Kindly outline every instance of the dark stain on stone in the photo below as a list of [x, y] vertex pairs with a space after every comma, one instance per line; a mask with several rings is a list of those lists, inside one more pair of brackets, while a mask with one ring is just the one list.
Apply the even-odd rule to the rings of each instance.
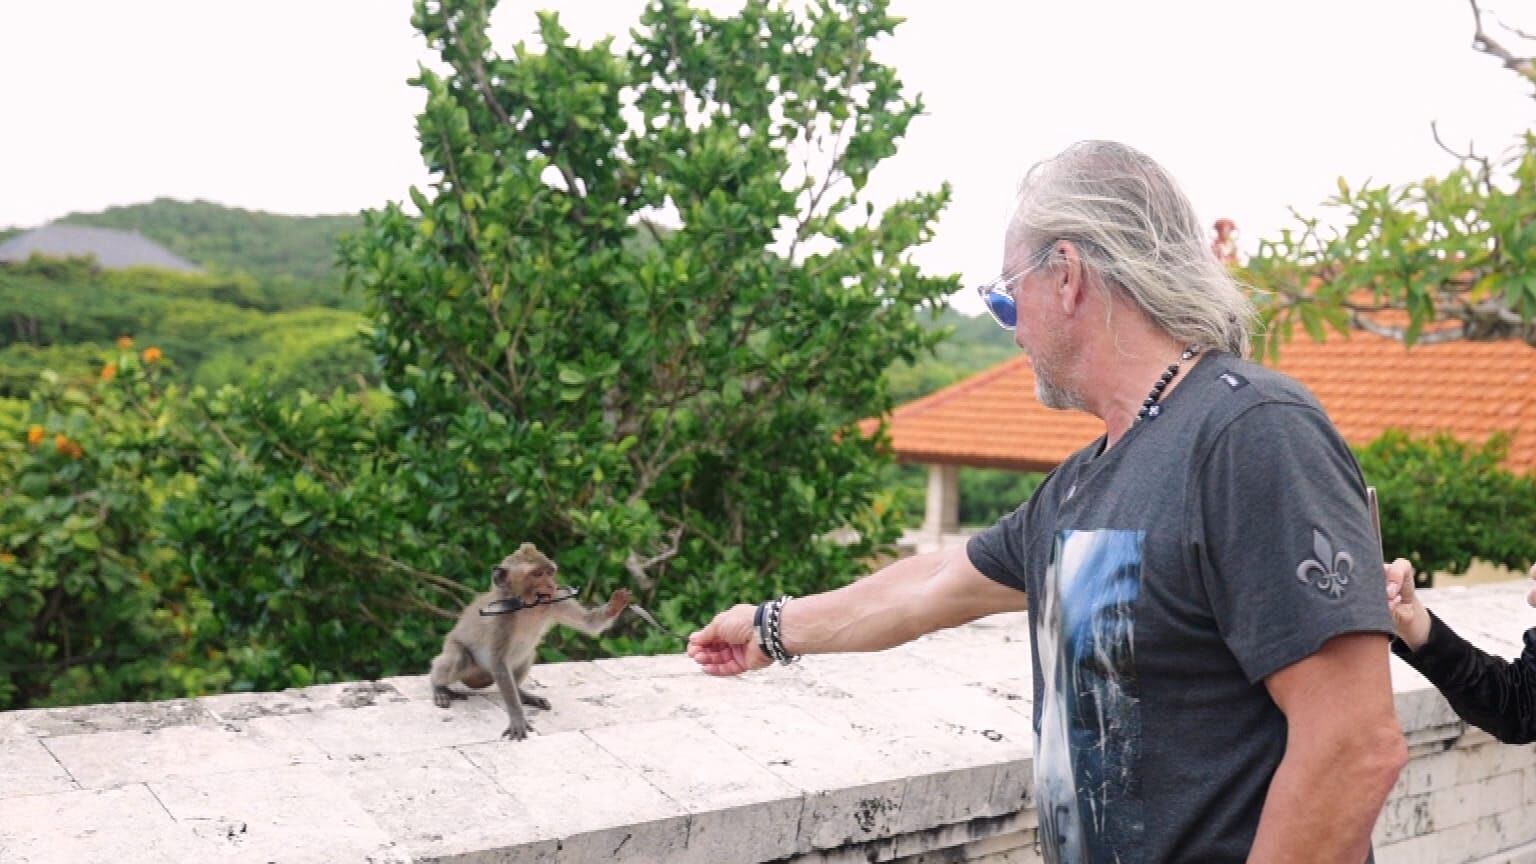
[[854, 820], [865, 834], [872, 833], [875, 828], [878, 817], [896, 809], [896, 805], [887, 799], [879, 797], [862, 799], [859, 804], [854, 814]]

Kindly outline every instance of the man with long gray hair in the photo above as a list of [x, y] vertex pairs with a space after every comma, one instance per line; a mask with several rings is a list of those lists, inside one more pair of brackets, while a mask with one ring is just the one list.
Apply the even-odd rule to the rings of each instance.
[[1294, 381], [1244, 360], [1254, 313], [1246, 295], [1212, 253], [1192, 206], [1169, 175], [1150, 158], [1123, 144], [1085, 141], [1034, 167], [1024, 180], [1004, 242], [1002, 276], [980, 289], [989, 310], [1032, 360], [1037, 398], [1048, 407], [1086, 411], [1103, 420], [1104, 434], [1056, 468], [1026, 503], [960, 548], [905, 558], [854, 584], [815, 596], [732, 607], [690, 638], [688, 652], [709, 674], [732, 675], [809, 653], [879, 650], [993, 613], [1029, 609], [1033, 663], [1036, 795], [1042, 853], [1049, 862], [1359, 862], [1369, 860], [1371, 826], [1406, 757], [1390, 690], [1383, 568], [1357, 463], [1313, 397]]

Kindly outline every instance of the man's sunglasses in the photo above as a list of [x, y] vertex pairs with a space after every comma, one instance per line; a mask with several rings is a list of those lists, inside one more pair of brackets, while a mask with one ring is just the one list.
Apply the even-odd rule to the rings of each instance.
[[1014, 273], [1000, 276], [993, 280], [977, 286], [977, 291], [987, 310], [998, 325], [1008, 331], [1014, 330], [1017, 324], [1017, 307], [1011, 292], [1012, 284], [1042, 266], [1049, 258], [1049, 254], [1054, 244], [1049, 244], [1034, 256], [1035, 262]]

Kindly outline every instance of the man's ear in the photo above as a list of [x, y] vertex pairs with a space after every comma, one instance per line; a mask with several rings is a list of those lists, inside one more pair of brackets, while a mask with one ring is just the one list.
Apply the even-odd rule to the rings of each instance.
[[1061, 240], [1052, 254], [1061, 256], [1061, 265], [1054, 287], [1060, 307], [1065, 314], [1070, 315], [1076, 312], [1084, 300], [1089, 274], [1076, 246], [1069, 241]]

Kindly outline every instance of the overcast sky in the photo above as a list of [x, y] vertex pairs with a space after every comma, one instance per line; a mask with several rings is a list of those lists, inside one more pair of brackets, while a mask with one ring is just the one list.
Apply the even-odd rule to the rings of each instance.
[[[878, 52], [928, 105], [897, 156], [879, 170], [871, 186], [882, 201], [951, 181], [955, 199], [918, 262], [935, 273], [962, 273], [968, 282], [990, 278], [999, 266], [1001, 230], [1017, 180], [1030, 164], [1083, 137], [1117, 138], [1153, 154], [1180, 178], [1207, 222], [1224, 215], [1237, 221], [1245, 250], [1291, 223], [1288, 207], [1316, 215], [1340, 178], [1399, 182], [1445, 171], [1452, 162], [1431, 140], [1431, 120], [1449, 141], [1502, 151], [1536, 119], [1536, 104], [1515, 76], [1470, 48], [1472, 19], [1465, 0], [1302, 0], [1234, 2], [895, 0], [894, 10], [908, 20]], [[410, 26], [407, 0], [51, 0], [42, 4], [0, 0], [0, 81], [6, 82], [0, 147], [0, 225], [35, 225], [65, 214], [169, 196], [286, 213], [331, 213], [375, 207], [428, 180], [416, 151], [413, 122], [422, 99], [404, 81], [426, 55]], [[499, 48], [533, 34], [533, 9], [554, 8], [581, 40], [628, 32], [643, 5], [639, 0], [503, 1], [495, 20]], [[1520, 20], [1517, 3], [1488, 0], [1492, 9], [1508, 8], [1517, 27], [1536, 28], [1536, 14]]]

